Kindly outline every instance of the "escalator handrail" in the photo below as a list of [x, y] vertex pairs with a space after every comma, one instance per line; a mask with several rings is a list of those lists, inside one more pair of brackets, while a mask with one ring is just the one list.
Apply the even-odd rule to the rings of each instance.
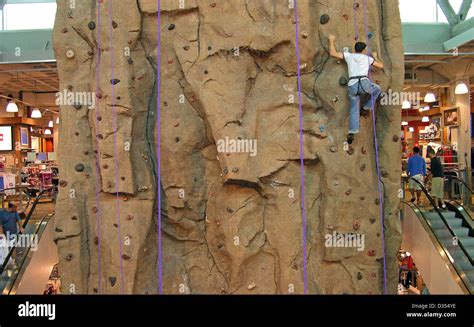
[[[13, 288], [14, 287], [19, 276], [23, 274], [22, 270], [23, 270], [27, 261], [29, 262], [29, 258], [28, 258], [30, 254], [31, 248], [28, 248], [25, 253], [23, 262], [22, 262], [21, 266], [18, 267], [18, 271], [13, 280], [9, 283], [10, 287], [7, 294], [10, 294]], [[45, 221], [47, 221], [46, 224], [48, 224], [50, 220], [54, 215], [54, 213], [52, 213], [44, 216], [38, 224], [35, 231], [33, 235], [38, 235], [38, 240], [42, 238], [41, 237], [46, 227], [44, 224]], [[5, 294], [5, 289], [7, 288], [6, 286], [2, 292]], [[41, 230], [41, 235], [40, 233]]]
[[[55, 188], [47, 188], [49, 189], [45, 189], [38, 194], [28, 214], [25, 219], [25, 221], [22, 226], [24, 228], [27, 226], [30, 219], [39, 201], [46, 192], [51, 190]], [[3, 264], [0, 268], [0, 275], [2, 275], [15, 249], [15, 245], [9, 252], [5, 259]]]
[[461, 270], [448, 259], [452, 256], [449, 251], [444, 244], [442, 244], [436, 235], [433, 226], [429, 223], [428, 219], [424, 216], [423, 211], [415, 204], [404, 200], [400, 201], [405, 204], [412, 209], [424, 227], [426, 225], [425, 229], [427, 233], [429, 233], [432, 240], [437, 251], [443, 251], [449, 263], [449, 270], [453, 273], [456, 278], [459, 278], [459, 286], [470, 294], [474, 294], [474, 290], [472, 290], [471, 284], [465, 275], [462, 270]]
[[[425, 195], [428, 199], [432, 205], [435, 211], [439, 216], [445, 224], [449, 231], [452, 235], [453, 237], [457, 237], [456, 233], [454, 231], [449, 224], [439, 209], [435, 202], [433, 198], [429, 193], [423, 184], [411, 176], [410, 179], [416, 182], [420, 187]], [[463, 242], [459, 242], [458, 244], [461, 249], [464, 253], [466, 257], [470, 262], [473, 266], [474, 264], [474, 260], [472, 259], [462, 243]]]
[[456, 176], [444, 176], [449, 179], [454, 179], [461, 182], [468, 191], [472, 194], [474, 194], [474, 192], [467, 184], [464, 180]]

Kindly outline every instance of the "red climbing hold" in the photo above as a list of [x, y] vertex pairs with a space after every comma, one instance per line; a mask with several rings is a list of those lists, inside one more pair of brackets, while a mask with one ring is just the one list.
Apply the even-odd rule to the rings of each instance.
[[371, 257], [375, 256], [375, 250], [369, 250], [368, 252], [368, 256], [372, 256]]

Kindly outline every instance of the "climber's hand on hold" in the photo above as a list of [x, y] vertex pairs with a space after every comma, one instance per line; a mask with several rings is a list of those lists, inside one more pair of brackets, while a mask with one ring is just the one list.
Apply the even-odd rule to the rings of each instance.
[[372, 56], [374, 60], [373, 66], [380, 69], [384, 69], [384, 65], [383, 63], [378, 56], [378, 53], [376, 52], [372, 52]]
[[337, 51], [335, 47], [335, 36], [331, 34], [328, 38], [329, 42], [329, 48], [330, 56], [339, 59], [344, 59], [344, 57], [342, 53], [338, 52]]

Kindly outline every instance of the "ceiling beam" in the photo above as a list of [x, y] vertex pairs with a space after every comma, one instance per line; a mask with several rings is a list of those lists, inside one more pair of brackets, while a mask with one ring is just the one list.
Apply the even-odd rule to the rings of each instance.
[[472, 4], [472, 0], [463, 0], [463, 1], [459, 10], [458, 15], [458, 16], [462, 22], [463, 21], [467, 19], [466, 18], [471, 8]]
[[448, 0], [437, 0], [437, 2], [447, 19], [450, 25], [453, 26], [457, 25], [460, 21], [460, 20], [457, 14], [456, 14]]

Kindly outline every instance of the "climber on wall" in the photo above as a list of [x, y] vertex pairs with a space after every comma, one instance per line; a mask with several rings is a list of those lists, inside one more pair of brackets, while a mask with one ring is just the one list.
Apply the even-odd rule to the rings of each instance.
[[[330, 56], [338, 59], [345, 60], [348, 66], [349, 75], [348, 90], [350, 101], [349, 126], [349, 133], [347, 139], [348, 144], [353, 144], [355, 134], [359, 134], [360, 122], [360, 115], [368, 114], [372, 107], [372, 102], [371, 91], [375, 103], [381, 93], [381, 87], [371, 81], [368, 77], [369, 71], [371, 65], [377, 68], [383, 69], [384, 65], [378, 57], [377, 53], [373, 51], [372, 56], [368, 56], [367, 44], [358, 41], [355, 45], [355, 53], [346, 52], [342, 53], [337, 51], [335, 45], [335, 35], [329, 35], [329, 46]], [[362, 114], [360, 110], [361, 97], [369, 96], [362, 108]]]

